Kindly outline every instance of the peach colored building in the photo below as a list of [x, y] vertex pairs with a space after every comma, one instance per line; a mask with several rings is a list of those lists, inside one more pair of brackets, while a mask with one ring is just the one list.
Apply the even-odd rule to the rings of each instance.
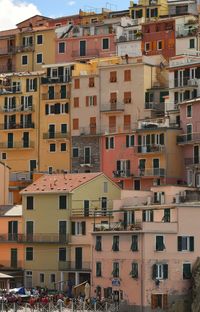
[[5, 205], [9, 204], [9, 173], [10, 169], [5, 163], [0, 161], [0, 205]]
[[[115, 201], [115, 211], [119, 208], [119, 212], [113, 213], [114, 217], [108, 224], [95, 222], [93, 234], [93, 273], [92, 288], [94, 296], [112, 298], [119, 302], [120, 306], [131, 306], [134, 311], [141, 311], [150, 312], [158, 309], [163, 310], [170, 308], [174, 308], [181, 307], [181, 311], [189, 311], [189, 290], [191, 286], [191, 281], [192, 267], [196, 260], [199, 254], [199, 227], [198, 222], [200, 211], [200, 207], [198, 202], [199, 196], [199, 192], [186, 187], [165, 185], [165, 186], [152, 187], [151, 192], [122, 191], [121, 201]], [[193, 226], [187, 221], [192, 219]]]

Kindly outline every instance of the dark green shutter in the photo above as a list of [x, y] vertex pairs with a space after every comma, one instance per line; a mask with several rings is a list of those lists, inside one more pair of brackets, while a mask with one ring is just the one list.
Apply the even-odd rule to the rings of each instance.
[[86, 235], [86, 225], [85, 221], [83, 221], [81, 222], [82, 226], [82, 235]]
[[127, 212], [124, 212], [124, 229], [128, 228], [127, 227]]
[[160, 145], [164, 145], [164, 133], [161, 133], [160, 136]]
[[75, 235], [75, 222], [72, 222], [71, 225], [71, 231], [72, 235]]
[[108, 149], [108, 137], [106, 137], [106, 149]]
[[155, 263], [152, 267], [152, 279], [156, 279], [157, 267], [157, 266]]
[[134, 135], [131, 135], [131, 146], [134, 146]]
[[177, 237], [178, 251], [182, 251], [182, 237], [180, 236]]
[[34, 91], [37, 91], [37, 78], [34, 78], [33, 84], [34, 88]]
[[163, 264], [163, 279], [168, 279], [168, 264]]
[[48, 115], [49, 113], [49, 105], [47, 103], [45, 106], [45, 114]]
[[29, 79], [26, 79], [26, 92], [29, 92]]
[[192, 236], [190, 236], [190, 251], [194, 251], [194, 237]]
[[129, 147], [129, 135], [126, 135], [126, 147]]

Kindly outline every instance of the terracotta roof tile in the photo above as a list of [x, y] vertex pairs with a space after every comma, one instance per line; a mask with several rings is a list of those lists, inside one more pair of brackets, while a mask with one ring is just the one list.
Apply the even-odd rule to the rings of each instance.
[[101, 172], [96, 172], [98, 173], [86, 173], [62, 174], [46, 174], [41, 177], [22, 191], [21, 190], [21, 194], [40, 193], [50, 193], [71, 192], [78, 187], [102, 174]]

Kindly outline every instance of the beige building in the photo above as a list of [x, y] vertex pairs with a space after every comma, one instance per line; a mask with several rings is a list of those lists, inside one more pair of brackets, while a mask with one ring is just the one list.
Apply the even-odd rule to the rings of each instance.
[[0, 196], [0, 205], [6, 205], [10, 203], [9, 200], [9, 173], [10, 169], [4, 162], [0, 162]]

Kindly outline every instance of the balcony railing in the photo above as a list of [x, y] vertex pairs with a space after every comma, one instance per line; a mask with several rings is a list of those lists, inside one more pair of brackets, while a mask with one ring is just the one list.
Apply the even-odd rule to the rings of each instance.
[[182, 80], [178, 79], [174, 79], [173, 88], [177, 88], [190, 87], [198, 87], [198, 79], [196, 78], [193, 79], [189, 77], [183, 77], [183, 79]]
[[0, 271], [13, 270], [22, 270], [23, 266], [24, 268], [23, 261], [18, 261], [0, 260]]
[[128, 178], [133, 177], [133, 172], [132, 174], [130, 170], [115, 170], [117, 171], [113, 171], [113, 176], [116, 178]]
[[164, 168], [141, 168], [140, 170], [139, 168], [136, 174], [137, 176], [142, 177], [153, 177], [155, 176], [164, 177], [166, 173]]
[[0, 148], [5, 149], [23, 149], [34, 148], [35, 145], [33, 141], [28, 141], [30, 142], [0, 142]]
[[17, 46], [15, 47], [15, 51], [16, 53], [27, 52], [33, 52], [34, 50], [34, 45], [29, 44], [31, 45], [27, 45], [23, 46], [25, 45]]
[[80, 51], [74, 50], [72, 52], [72, 57], [82, 58], [93, 57], [98, 57], [100, 55], [100, 51], [97, 49], [88, 49], [84, 52], [86, 53], [80, 53]]
[[142, 230], [142, 222], [140, 222], [136, 221], [135, 223], [128, 225], [123, 222], [112, 222], [105, 224], [99, 223], [95, 223], [93, 226], [93, 230], [94, 232], [99, 231], [135, 231]]
[[94, 126], [96, 125], [92, 125], [88, 127], [81, 127], [80, 130], [80, 135], [96, 135], [101, 134], [101, 132], [99, 128], [100, 127]]
[[0, 234], [0, 242], [9, 242], [28, 243], [67, 243], [69, 240], [69, 235], [67, 234], [61, 234], [53, 233], [45, 234], [41, 233], [37, 234], [17, 234], [9, 233], [7, 234]]
[[46, 132], [48, 133], [43, 133], [43, 139], [65, 139], [69, 138], [69, 134], [70, 135], [68, 131], [68, 133], [54, 132], [55, 133], [51, 132], [53, 133]]
[[42, 77], [41, 80], [41, 84], [49, 84], [64, 83], [71, 82], [71, 76], [61, 76], [57, 77]]
[[133, 34], [129, 34], [125, 33], [120, 36], [116, 40], [117, 43], [124, 42], [132, 41], [137, 40], [141, 40], [142, 38], [142, 34], [140, 32]]
[[101, 109], [101, 112], [111, 112], [124, 111], [125, 107], [124, 104], [120, 103], [107, 103], [109, 104], [101, 105], [100, 111]]
[[16, 129], [32, 128], [36, 127], [34, 126], [36, 125], [32, 122], [26, 122], [24, 123], [12, 123], [4, 124], [0, 124], [0, 130]]
[[23, 92], [21, 90], [21, 86], [16, 87], [12, 86], [1, 86], [0, 91], [0, 95], [3, 94], [1, 95], [8, 94], [14, 94]]
[[195, 36], [197, 32], [198, 28], [198, 25], [192, 24], [194, 25], [187, 25], [187, 28], [183, 26], [179, 27], [176, 32], [176, 36], [177, 38], [191, 36]]
[[52, 94], [44, 93], [42, 95], [42, 100], [51, 100], [60, 99], [64, 99], [69, 98], [69, 94], [62, 95], [62, 93], [60, 92], [56, 92]]
[[34, 106], [32, 105], [25, 107], [21, 105], [11, 108], [5, 107], [0, 107], [0, 112], [10, 113], [17, 112], [33, 112], [34, 110]]
[[137, 146], [136, 148], [136, 152], [139, 153], [145, 153], [143, 154], [150, 153], [161, 153], [165, 151], [165, 146], [161, 145], [157, 145], [153, 144], [151, 145], [141, 146]]
[[90, 165], [95, 164], [95, 160], [93, 156], [88, 157], [90, 156], [86, 157], [79, 157], [79, 164], [82, 165]]
[[6, 55], [15, 53], [15, 49], [17, 48], [11, 46], [10, 47], [2, 48], [0, 48], [0, 55]]
[[80, 262], [82, 261], [75, 263], [77, 262], [67, 261], [60, 261], [59, 264], [59, 270], [64, 271], [90, 271], [91, 269], [91, 262]]
[[184, 162], [186, 166], [200, 164], [200, 158], [199, 157], [196, 157], [192, 158], [186, 158], [185, 157]]
[[16, 70], [16, 69], [15, 65], [11, 65], [13, 64], [9, 65], [0, 65], [0, 73], [9, 73], [17, 71]]
[[145, 102], [145, 109], [147, 109], [160, 110], [158, 111], [163, 110], [164, 112], [164, 103], [149, 102]]
[[200, 133], [187, 133], [189, 134], [185, 134], [177, 136], [177, 143], [180, 144], [189, 144], [195, 141], [200, 141]]

